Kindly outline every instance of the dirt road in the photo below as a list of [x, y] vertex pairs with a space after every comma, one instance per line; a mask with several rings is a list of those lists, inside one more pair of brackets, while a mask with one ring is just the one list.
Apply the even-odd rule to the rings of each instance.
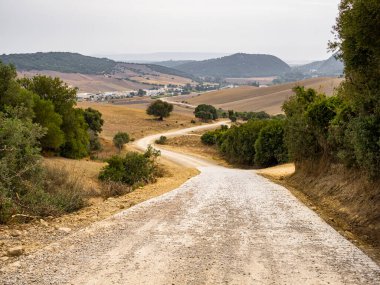
[[[180, 284], [380, 284], [380, 268], [367, 256], [328, 225], [313, 212], [291, 195], [289, 191], [248, 170], [229, 169], [212, 165], [206, 161], [167, 151], [161, 153], [179, 163], [196, 166], [201, 170], [201, 174], [193, 178], [174, 191], [135, 206], [115, 216], [68, 236], [62, 241], [29, 256], [23, 257], [20, 262], [3, 269], [0, 275], [0, 284]], [[139, 147], [146, 147], [157, 135], [136, 142]], [[179, 133], [173, 132], [164, 135], [171, 136]]]

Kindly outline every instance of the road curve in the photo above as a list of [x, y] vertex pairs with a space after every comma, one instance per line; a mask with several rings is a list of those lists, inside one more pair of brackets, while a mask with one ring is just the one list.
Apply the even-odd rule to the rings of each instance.
[[155, 140], [159, 139], [161, 135], [169, 138], [184, 135], [190, 133], [194, 131], [198, 131], [210, 129], [218, 127], [222, 125], [227, 125], [231, 124], [227, 121], [220, 121], [215, 123], [204, 125], [183, 129], [167, 132], [163, 134], [157, 134], [148, 136], [141, 139], [135, 142], [134, 146], [141, 150], [145, 150], [150, 145], [154, 145], [154, 147], [156, 149], [160, 150], [162, 156], [182, 165], [188, 167], [192, 167], [197, 168], [203, 166], [210, 166], [214, 165], [212, 162], [195, 157], [185, 154], [167, 150], [160, 148], [159, 145], [155, 145], [154, 144]]
[[[163, 155], [180, 163], [184, 161], [199, 168], [201, 173], [173, 191], [135, 206], [114, 216], [68, 236], [63, 240], [22, 259], [19, 263], [0, 271], [0, 284], [86, 284], [90, 285], [129, 284], [273, 284], [380, 284], [380, 268], [373, 261], [300, 202], [285, 188], [275, 184], [249, 170], [226, 169], [187, 155], [163, 152]], [[136, 142], [137, 147], [144, 147], [160, 135], [156, 135]], [[169, 136], [185, 132], [184, 130], [163, 134]]]

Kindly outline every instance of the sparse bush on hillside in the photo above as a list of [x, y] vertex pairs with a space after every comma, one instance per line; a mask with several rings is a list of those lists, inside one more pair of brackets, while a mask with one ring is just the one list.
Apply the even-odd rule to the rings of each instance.
[[162, 145], [166, 144], [167, 140], [167, 137], [165, 136], [160, 136], [160, 138], [156, 140], [155, 141], [156, 144], [160, 144]]
[[119, 132], [114, 136], [113, 141], [114, 145], [118, 148], [119, 151], [121, 151], [124, 145], [125, 144], [129, 142], [130, 140], [129, 134], [125, 132]]
[[114, 156], [106, 162], [109, 164], [105, 167], [103, 169], [99, 175], [99, 180], [106, 181], [120, 182], [130, 186], [143, 185], [154, 181], [159, 173], [159, 169], [155, 159], [160, 155], [159, 151], [154, 150], [152, 147], [149, 147], [147, 151], [143, 154], [135, 152], [129, 152], [123, 157], [118, 156]]

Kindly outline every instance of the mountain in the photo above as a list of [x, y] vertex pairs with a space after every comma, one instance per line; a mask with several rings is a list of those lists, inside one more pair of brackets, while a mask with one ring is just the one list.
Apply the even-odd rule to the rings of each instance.
[[326, 60], [320, 61], [316, 61], [305, 65], [299, 66], [293, 68], [294, 71], [302, 72], [302, 73], [310, 75], [327, 76], [338, 76], [343, 74], [344, 67], [343, 63], [339, 60], [336, 59], [335, 56], [332, 56]]
[[172, 61], [193, 60], [199, 60], [197, 61], [203, 60], [225, 56], [228, 54], [223, 53], [201, 52], [157, 52], [155, 53], [134, 53], [118, 54], [96, 55], [98, 57], [106, 57], [112, 59], [116, 61], [128, 62], [137, 63], [149, 63], [174, 60]]
[[200, 61], [189, 62], [174, 67], [177, 69], [190, 74], [201, 77], [210, 77], [233, 78], [242, 78], [262, 76], [274, 76], [290, 71], [290, 67], [282, 60], [272, 55], [256, 54], [247, 54], [240, 53], [219, 58]]
[[11, 63], [15, 65], [20, 76], [30, 77], [38, 74], [50, 76], [59, 77], [71, 86], [75, 86], [79, 88], [81, 92], [115, 91], [134, 90], [145, 88], [159, 87], [170, 84], [183, 85], [190, 83], [196, 80], [193, 76], [182, 71], [154, 64], [143, 64], [119, 62], [104, 58], [99, 58], [81, 55], [77, 53], [59, 52], [50, 52], [46, 53], [38, 52], [40, 53], [20, 54], [0, 55], [0, 61], [7, 64]]
[[196, 62], [193, 60], [170, 60], [166, 61], [154, 62], [154, 64], [171, 68], [176, 68], [177, 66], [192, 62]]
[[27, 71], [32, 70], [48, 70], [69, 73], [96, 74], [103, 74], [110, 73], [116, 66], [117, 62], [109, 59], [86, 56], [77, 53], [61, 52], [49, 52], [45, 53], [41, 52], [36, 53], [1, 55], [0, 54], [0, 59], [4, 64], [13, 63], [18, 70], [23, 70]]

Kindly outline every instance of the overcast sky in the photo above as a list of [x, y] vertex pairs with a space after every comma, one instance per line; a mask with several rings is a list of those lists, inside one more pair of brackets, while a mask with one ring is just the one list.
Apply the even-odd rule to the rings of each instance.
[[77, 52], [89, 55], [104, 54], [171, 52], [205, 52], [228, 53], [244, 52], [251, 53], [266, 53], [278, 56], [285, 60], [306, 60], [323, 59], [327, 57], [327, 41], [332, 38], [331, 30], [337, 16], [339, 0], [0, 0], [0, 53], [18, 53], [44, 51], [66, 51]]

